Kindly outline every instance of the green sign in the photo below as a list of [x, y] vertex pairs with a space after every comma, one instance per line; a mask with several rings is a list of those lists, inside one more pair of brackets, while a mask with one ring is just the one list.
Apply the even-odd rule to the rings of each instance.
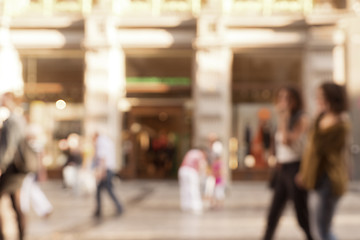
[[163, 84], [171, 86], [190, 86], [191, 82], [190, 78], [186, 77], [127, 77], [126, 80], [127, 84]]

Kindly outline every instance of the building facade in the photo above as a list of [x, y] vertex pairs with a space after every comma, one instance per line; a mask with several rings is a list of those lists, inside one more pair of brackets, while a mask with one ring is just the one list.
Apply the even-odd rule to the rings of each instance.
[[[354, 124], [352, 150], [354, 175], [360, 178], [360, 129], [355, 123], [359, 120], [360, 94], [359, 70], [355, 67], [360, 57], [359, 3], [355, 1], [330, 0], [132, 0], [4, 0], [0, 2], [1, 20], [0, 73], [2, 83], [17, 79], [17, 86], [4, 85], [22, 92], [27, 102], [31, 121], [41, 124], [51, 142], [48, 148], [49, 155], [46, 161], [49, 168], [57, 168], [62, 162], [57, 142], [72, 132], [79, 133], [87, 139], [96, 131], [107, 132], [118, 145], [119, 168], [126, 177], [161, 178], [174, 177], [183, 155], [190, 147], [208, 145], [209, 138], [215, 136], [222, 144], [222, 156], [226, 165], [229, 178], [253, 179], [266, 177], [271, 160], [264, 130], [271, 134], [274, 116], [272, 101], [276, 89], [285, 84], [297, 86], [302, 90], [307, 110], [310, 114], [314, 113], [315, 89], [324, 80], [333, 80], [348, 87], [351, 100], [351, 113]], [[68, 104], [62, 107], [60, 103]]]

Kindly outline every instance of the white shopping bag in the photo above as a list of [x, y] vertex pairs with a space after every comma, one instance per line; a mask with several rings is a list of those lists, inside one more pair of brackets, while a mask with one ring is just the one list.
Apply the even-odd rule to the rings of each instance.
[[95, 192], [96, 188], [96, 179], [94, 174], [91, 170], [87, 169], [81, 169], [80, 171], [79, 169], [78, 181], [79, 179], [78, 185], [79, 183], [79, 190], [81, 194], [91, 194]]
[[63, 170], [64, 183], [66, 187], [74, 188], [76, 185], [77, 179], [77, 175], [78, 169], [74, 166], [65, 166]]
[[206, 178], [205, 185], [205, 189], [204, 194], [205, 198], [212, 198], [214, 194], [215, 187], [215, 183], [216, 181], [214, 177], [213, 176], [209, 176]]

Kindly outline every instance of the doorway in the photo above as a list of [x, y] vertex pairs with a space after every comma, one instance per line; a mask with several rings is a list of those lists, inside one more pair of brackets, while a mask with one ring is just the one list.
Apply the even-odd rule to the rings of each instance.
[[154, 106], [152, 107], [135, 107], [127, 114], [126, 123], [129, 134], [128, 134], [132, 147], [129, 152], [126, 165], [130, 168], [132, 177], [143, 179], [163, 179], [176, 178], [178, 168], [185, 153], [190, 147], [191, 125], [191, 113], [186, 111], [182, 106]]
[[126, 61], [126, 97], [131, 106], [130, 110], [125, 115], [123, 130], [123, 142], [126, 143], [124, 161], [123, 165], [128, 176], [132, 178], [153, 179], [165, 179], [177, 177], [177, 171], [182, 159], [186, 152], [190, 148], [191, 130], [191, 108], [188, 103], [191, 102], [192, 68], [193, 55], [191, 50], [187, 49], [168, 50], [146, 50], [139, 52], [127, 52]]

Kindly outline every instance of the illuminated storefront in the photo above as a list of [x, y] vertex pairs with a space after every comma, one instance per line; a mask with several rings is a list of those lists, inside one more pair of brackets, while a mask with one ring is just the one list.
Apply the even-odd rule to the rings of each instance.
[[[292, 84], [302, 88], [308, 112], [313, 113], [314, 87], [325, 79], [333, 79], [348, 86], [351, 91], [353, 119], [358, 119], [358, 88], [355, 63], [357, 56], [353, 50], [358, 46], [357, 20], [356, 15], [358, 3], [337, 0], [329, 1], [297, 1], [277, 0], [271, 1], [221, 0], [121, 0], [104, 1], [100, 0], [30, 0], [5, 0], [0, 3], [2, 33], [8, 31], [9, 40], [6, 44], [2, 42], [1, 59], [7, 59], [5, 52], [12, 48], [21, 60], [25, 97], [29, 103], [32, 120], [39, 122], [46, 128], [48, 138], [55, 142], [71, 132], [79, 133], [88, 139], [96, 129], [106, 130], [116, 142], [118, 147], [119, 167], [127, 177], [158, 178], [176, 177], [176, 169], [183, 154], [191, 146], [206, 145], [209, 135], [216, 135], [224, 146], [223, 159], [232, 171], [234, 178], [253, 179], [266, 177], [270, 163], [265, 148], [261, 157], [249, 157], [249, 145], [256, 142], [254, 138], [262, 121], [273, 122], [272, 98], [276, 89], [283, 84]], [[59, 166], [58, 150], [50, 149], [48, 165], [55, 168]], [[176, 145], [176, 153], [164, 154], [164, 143]], [[359, 141], [356, 137], [353, 152], [357, 157]], [[2, 76], [7, 68], [0, 66]], [[51, 141], [49, 149], [58, 146]], [[13, 60], [12, 69], [19, 67]], [[252, 137], [246, 141], [247, 131]]]
[[177, 170], [185, 153], [191, 146], [191, 130], [192, 114], [191, 110], [188, 106], [191, 101], [192, 69], [192, 53], [191, 49], [183, 49], [179, 50], [174, 50], [142, 51], [142, 53], [132, 52], [127, 52], [126, 63], [126, 99], [132, 107], [124, 113], [123, 134], [122, 133], [125, 149], [124, 153], [123, 175], [141, 178], [175, 178], [177, 175]]

